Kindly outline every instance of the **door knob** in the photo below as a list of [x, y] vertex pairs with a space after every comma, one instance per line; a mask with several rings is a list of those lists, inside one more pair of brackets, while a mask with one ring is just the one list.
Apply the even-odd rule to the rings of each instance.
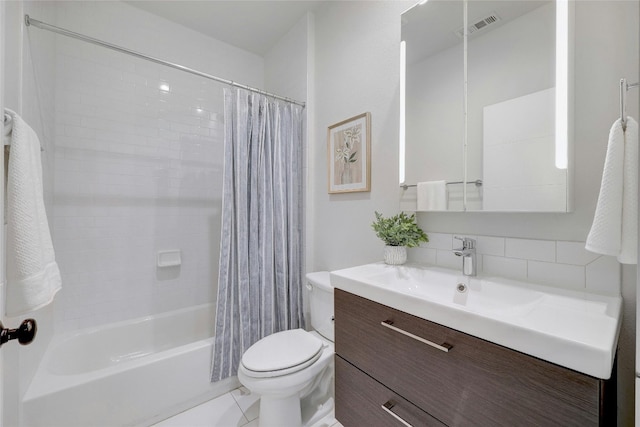
[[4, 328], [4, 327], [0, 321], [0, 346], [10, 340], [17, 339], [20, 344], [25, 345], [30, 344], [33, 340], [36, 334], [37, 330], [37, 325], [35, 319], [25, 319], [17, 329]]

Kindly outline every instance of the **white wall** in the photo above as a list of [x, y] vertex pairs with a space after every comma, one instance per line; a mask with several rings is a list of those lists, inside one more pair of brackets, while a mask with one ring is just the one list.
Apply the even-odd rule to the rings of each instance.
[[[341, 268], [380, 259], [382, 252], [382, 245], [375, 236], [370, 226], [376, 210], [388, 215], [398, 211], [398, 135], [400, 14], [413, 3], [404, 1], [368, 2], [330, 2], [316, 13], [315, 50], [316, 54], [315, 123], [312, 164], [314, 178], [312, 183], [315, 238], [313, 242], [315, 256], [313, 270]], [[327, 163], [326, 134], [328, 126], [367, 111], [371, 113], [371, 192], [337, 194], [329, 195], [327, 191]]]
[[[316, 268], [333, 269], [380, 260], [382, 247], [370, 228], [374, 209], [390, 215], [398, 210], [397, 148], [398, 134], [398, 45], [400, 38], [400, 13], [411, 4], [396, 2], [339, 2], [318, 11], [316, 23], [317, 141], [318, 155], [314, 157], [314, 209], [316, 213], [314, 246]], [[624, 76], [633, 81], [638, 80], [638, 3], [621, 1], [575, 2], [576, 37], [575, 58], [575, 211], [565, 214], [419, 213], [419, 224], [431, 232], [584, 242], [592, 220], [599, 189], [609, 128], [618, 114], [618, 80]], [[372, 192], [328, 196], [326, 192], [326, 159], [325, 138], [326, 127], [343, 119], [368, 110], [372, 112]], [[620, 339], [619, 366], [619, 398], [621, 425], [631, 425], [633, 417], [633, 364], [635, 336], [635, 267], [624, 267], [622, 274], [622, 293], [625, 300], [623, 328]], [[638, 116], [638, 91], [629, 93], [630, 115]]]
[[[216, 301], [221, 205], [223, 139], [222, 84], [75, 40], [59, 37], [57, 49], [56, 110], [56, 161], [53, 234], [63, 282], [57, 319], [61, 331], [142, 316], [192, 305]], [[77, 2], [56, 2], [57, 22], [59, 26], [179, 64], [256, 87], [263, 86], [263, 59], [123, 3], [81, 1]], [[181, 250], [182, 265], [178, 267], [158, 267], [155, 262], [158, 251]]]
[[310, 22], [313, 18], [312, 14], [307, 14], [298, 21], [267, 53], [264, 58], [264, 90], [299, 101], [305, 101], [307, 96], [307, 69], [308, 45]]

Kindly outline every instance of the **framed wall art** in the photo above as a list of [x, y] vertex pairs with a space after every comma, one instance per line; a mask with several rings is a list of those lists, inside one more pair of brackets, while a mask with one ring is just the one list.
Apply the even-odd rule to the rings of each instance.
[[357, 115], [328, 127], [327, 145], [328, 155], [328, 193], [366, 192], [370, 191], [370, 139], [371, 119], [370, 112]]

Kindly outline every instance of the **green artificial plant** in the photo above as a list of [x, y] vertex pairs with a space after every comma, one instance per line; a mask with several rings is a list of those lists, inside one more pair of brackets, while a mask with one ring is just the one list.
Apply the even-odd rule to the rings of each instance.
[[408, 216], [403, 212], [389, 218], [385, 218], [381, 213], [375, 212], [376, 220], [371, 224], [377, 236], [388, 246], [405, 246], [410, 248], [419, 246], [420, 242], [429, 242], [428, 237], [424, 231], [418, 226], [415, 220], [415, 214]]

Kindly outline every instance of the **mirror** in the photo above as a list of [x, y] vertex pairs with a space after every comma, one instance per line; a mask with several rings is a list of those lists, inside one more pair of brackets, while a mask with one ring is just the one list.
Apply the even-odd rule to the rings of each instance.
[[401, 73], [401, 184], [405, 184], [402, 199], [416, 197], [416, 210], [547, 212], [566, 212], [570, 210], [569, 183], [568, 71], [568, 4], [567, 0], [551, 1], [501, 0], [495, 1], [469, 0], [431, 0], [417, 5], [402, 14]]

